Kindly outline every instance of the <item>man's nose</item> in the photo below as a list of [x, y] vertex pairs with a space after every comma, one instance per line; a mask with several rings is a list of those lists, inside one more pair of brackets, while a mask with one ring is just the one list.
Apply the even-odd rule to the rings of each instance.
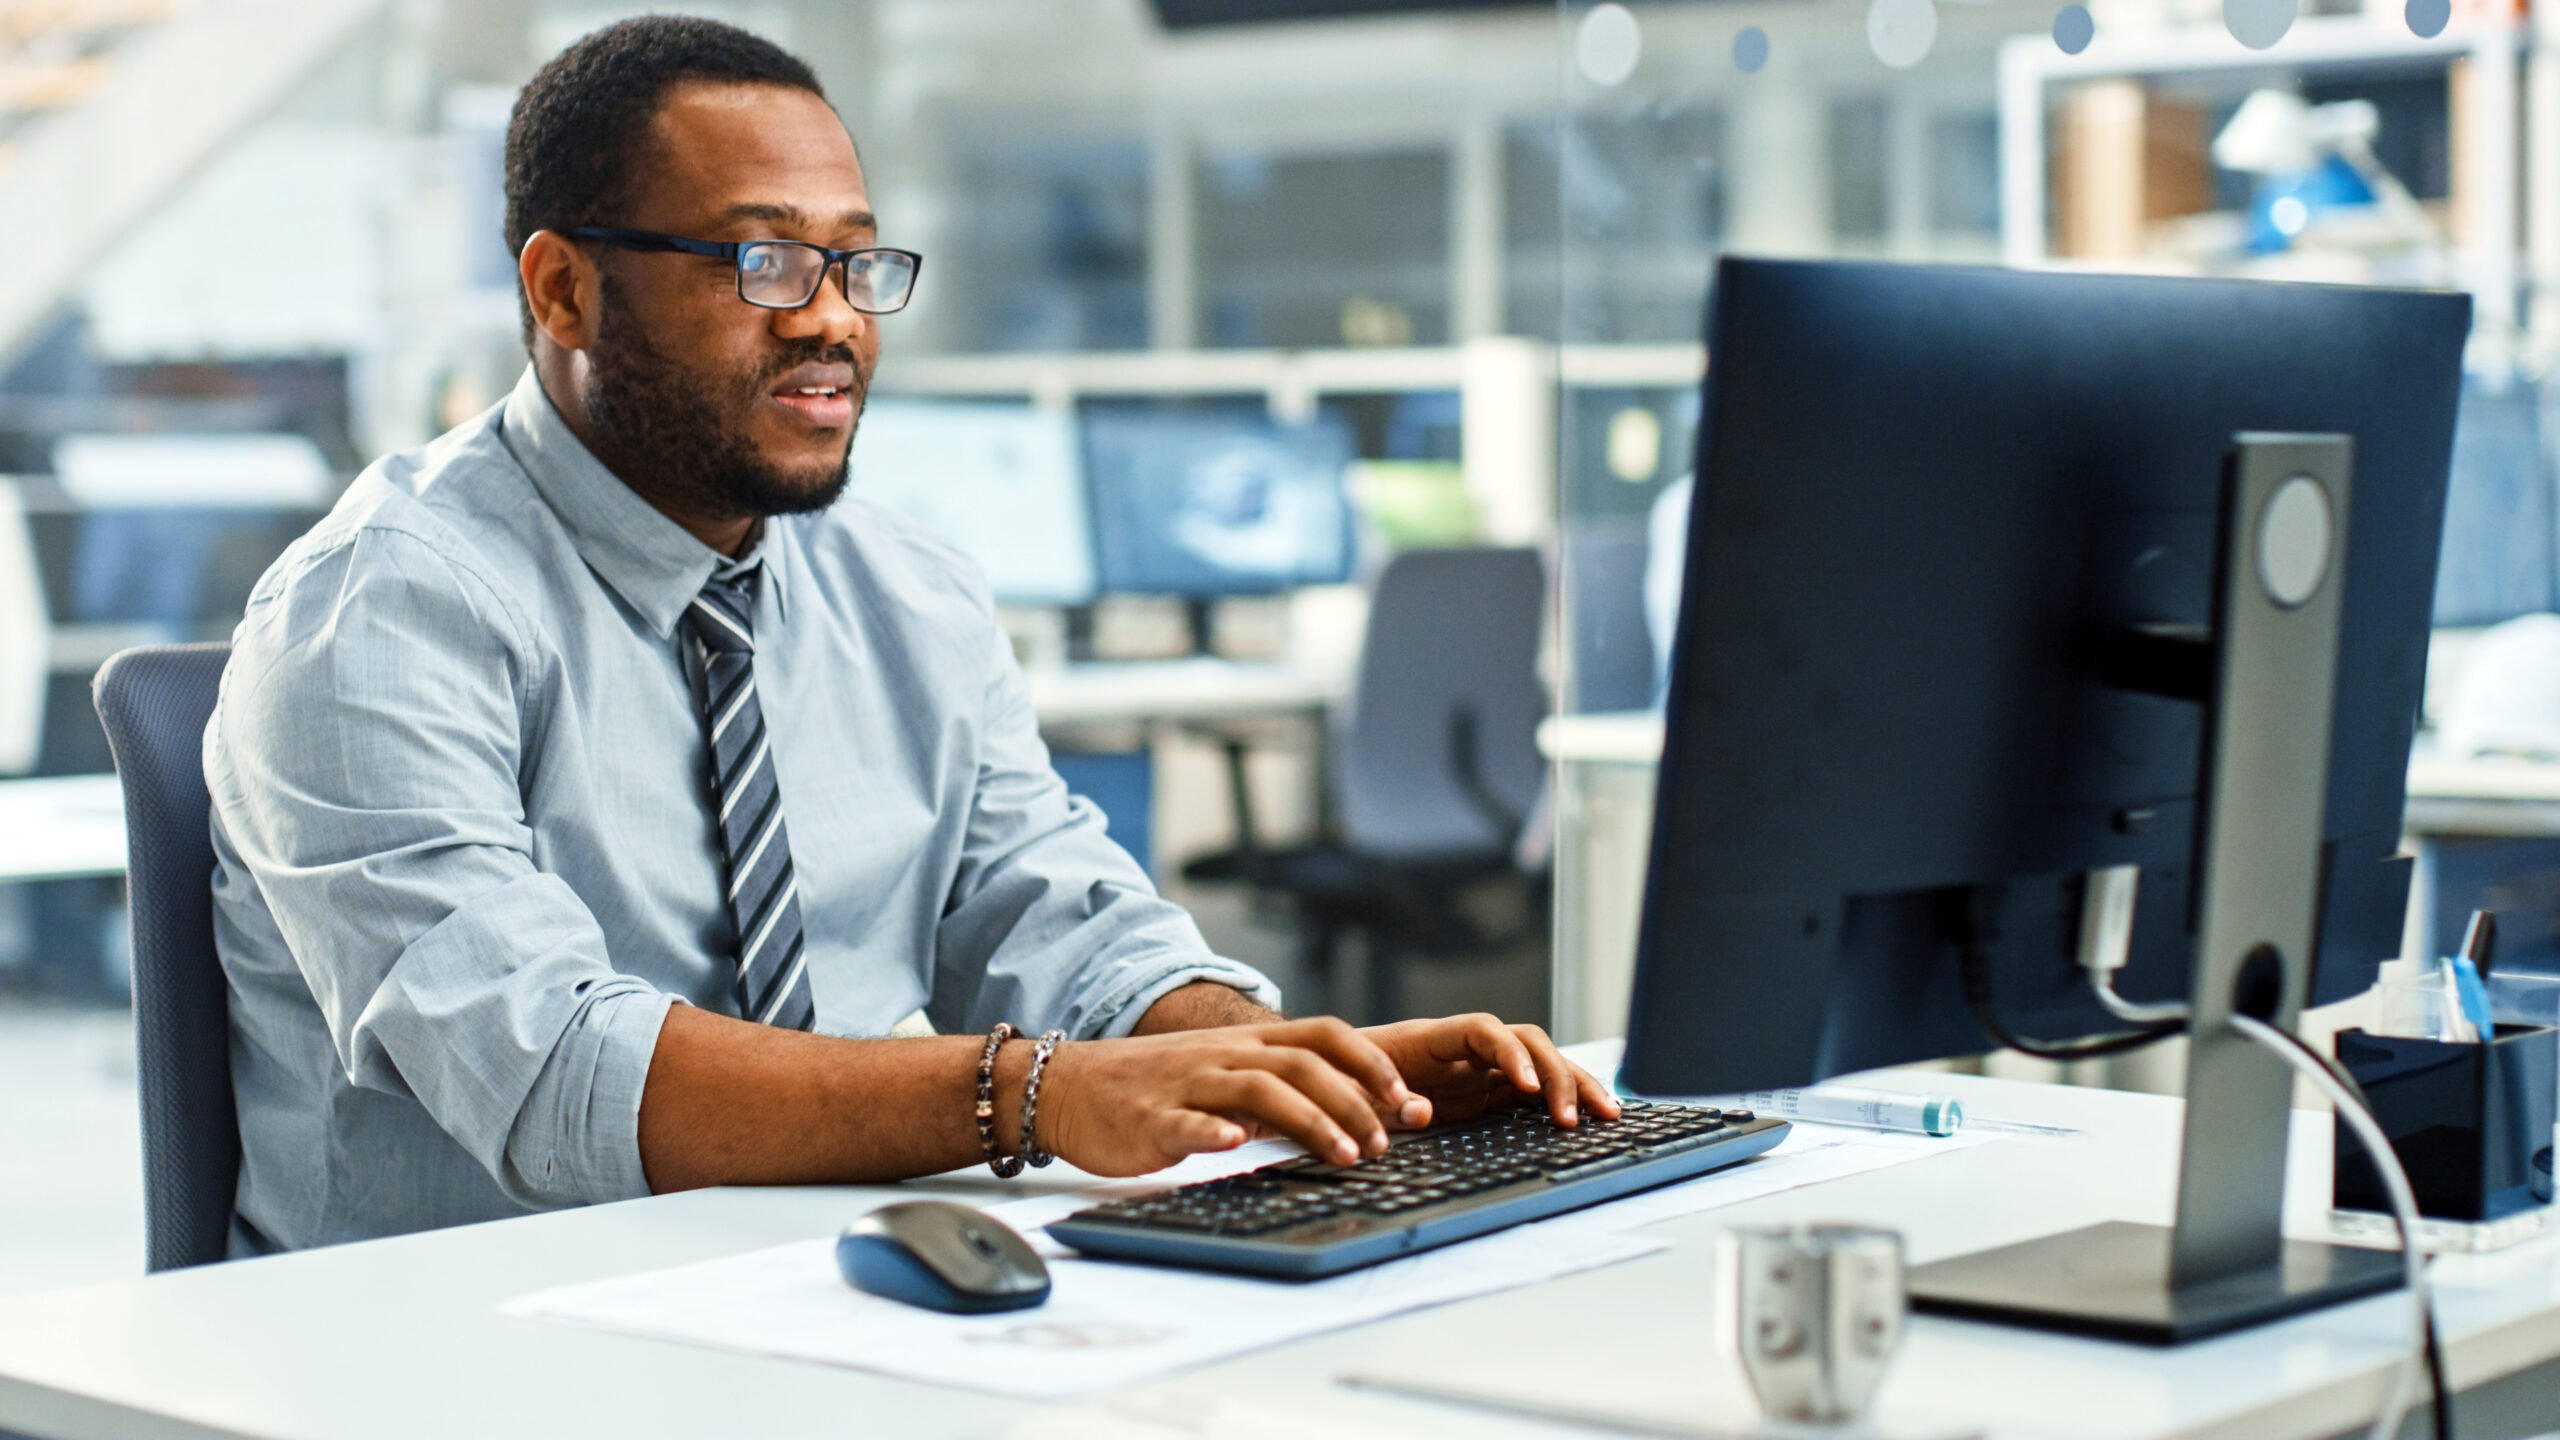
[[816, 337], [829, 346], [848, 344], [865, 335], [875, 318], [849, 304], [839, 279], [841, 267], [830, 267], [809, 303], [795, 310], [775, 311], [775, 334], [786, 339]]

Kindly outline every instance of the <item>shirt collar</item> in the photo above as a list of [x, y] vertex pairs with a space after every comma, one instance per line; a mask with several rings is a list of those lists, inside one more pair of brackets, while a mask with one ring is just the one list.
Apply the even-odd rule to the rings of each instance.
[[583, 561], [665, 639], [689, 603], [710, 577], [761, 564], [766, 572], [758, 590], [773, 595], [777, 618], [782, 618], [786, 589], [780, 527], [768, 518], [758, 545], [746, 556], [734, 561], [707, 546], [635, 492], [591, 453], [556, 409], [529, 365], [505, 404], [501, 419], [502, 439], [568, 533]]

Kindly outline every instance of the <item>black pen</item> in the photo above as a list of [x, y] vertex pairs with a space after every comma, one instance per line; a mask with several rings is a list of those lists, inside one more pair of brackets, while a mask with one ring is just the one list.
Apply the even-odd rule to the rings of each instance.
[[2471, 915], [2458, 954], [2470, 961], [2478, 976], [2485, 981], [2490, 972], [2496, 937], [2496, 923], [2494, 915], [2484, 909], [2476, 909]]

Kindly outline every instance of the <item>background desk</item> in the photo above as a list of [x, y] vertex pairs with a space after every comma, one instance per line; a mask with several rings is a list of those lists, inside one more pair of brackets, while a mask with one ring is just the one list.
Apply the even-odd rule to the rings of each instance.
[[[956, 1436], [1067, 1435], [1055, 1410], [857, 1372], [744, 1356], [498, 1315], [496, 1305], [523, 1293], [828, 1234], [859, 1212], [893, 1199], [934, 1191], [982, 1201], [1027, 1190], [977, 1177], [904, 1187], [703, 1191], [0, 1301], [0, 1428], [67, 1440], [248, 1434], [267, 1436], [453, 1437]], [[2078, 1126], [2088, 1139], [1989, 1145], [1653, 1227], [1676, 1248], [1632, 1263], [1313, 1339], [1163, 1379], [1104, 1401], [1207, 1419], [1221, 1402], [1297, 1419], [1285, 1433], [1505, 1437], [1591, 1433], [1338, 1387], [1350, 1371], [1424, 1373], [1489, 1394], [1603, 1397], [1661, 1406], [1733, 1405], [1741, 1384], [1713, 1335], [1717, 1231], [1733, 1224], [1840, 1218], [1901, 1227], [1918, 1261], [2103, 1219], [2164, 1219], [2171, 1208], [2176, 1100], [1956, 1076], [1887, 1074], [1881, 1082], [1957, 1092], [1970, 1113]], [[1992, 1437], [2324, 1436], [2349, 1430], [2376, 1404], [2407, 1339], [2405, 1299], [2396, 1294], [2171, 1353], [1918, 1318], [1881, 1399], [1885, 1420], [1979, 1428]], [[2468, 1396], [2460, 1424], [2467, 1440], [2535, 1433], [2525, 1419], [2560, 1417], [2560, 1238], [2503, 1255], [2439, 1262], [2450, 1374]], [[2298, 1114], [2292, 1198], [2306, 1215], [2327, 1192], [2327, 1118]], [[1149, 1433], [1124, 1422], [1081, 1433]]]
[[[1082, 664], [1028, 673], [1033, 702], [1043, 725], [1062, 728], [1116, 724], [1195, 723], [1318, 716], [1348, 691], [1348, 678], [1291, 665], [1199, 659]], [[121, 791], [113, 774], [0, 780], [0, 883], [122, 875], [127, 867]]]
[[1026, 670], [1033, 706], [1045, 728], [1132, 723], [1198, 723], [1318, 715], [1349, 692], [1349, 677], [1284, 663], [1196, 658], [1148, 661], [1096, 661]]
[[127, 862], [121, 793], [114, 775], [85, 775], [0, 781], [0, 883], [123, 875]]
[[[1555, 716], [1540, 728], [1541, 749], [1558, 765], [1557, 941], [1554, 975], [1556, 1033], [1568, 1042], [1616, 1032], [1624, 1027], [1650, 841], [1655, 774], [1664, 737], [1661, 715], [1647, 712]], [[2434, 755], [2422, 744], [2410, 767], [2405, 825], [2422, 859], [2412, 899], [2413, 926], [2432, 913], [2430, 843], [2450, 837], [2560, 837], [2560, 765], [2515, 761], [2461, 761]]]
[[1232, 794], [1256, 770], [1257, 815], [1279, 823], [1263, 839], [1321, 828], [1327, 817], [1325, 716], [1350, 692], [1349, 672], [1295, 664], [1200, 657], [1167, 660], [1101, 661], [1026, 668], [1033, 708], [1068, 784], [1095, 800], [1114, 821], [1114, 835], [1147, 862], [1161, 886], [1173, 882], [1183, 859], [1239, 843]]

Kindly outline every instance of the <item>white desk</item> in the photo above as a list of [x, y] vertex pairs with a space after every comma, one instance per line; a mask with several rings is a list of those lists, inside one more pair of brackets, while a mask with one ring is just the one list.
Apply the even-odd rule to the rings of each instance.
[[1348, 695], [1350, 677], [1292, 664], [1201, 657], [1169, 660], [1085, 662], [1026, 670], [1033, 705], [1044, 727], [1134, 722], [1204, 722], [1317, 714]]
[[111, 774], [0, 781], [0, 883], [98, 876], [120, 876], [126, 871], [127, 854], [122, 797], [117, 778]]
[[[1554, 973], [1556, 1032], [1567, 1041], [1585, 1039], [1622, 1028], [1631, 979], [1652, 819], [1655, 772], [1663, 742], [1663, 719], [1657, 712], [1556, 715], [1540, 726], [1540, 748], [1560, 766], [1557, 871], [1558, 941]], [[2421, 851], [2437, 836], [2560, 837], [2560, 765], [2508, 760], [2456, 760], [2436, 755], [2422, 742], [2409, 767], [2406, 829]], [[2413, 906], [2421, 916], [2433, 914], [2426, 896], [2430, 867], [2422, 863]]]
[[[806, 1188], [699, 1192], [0, 1301], [0, 1427], [68, 1440], [205, 1435], [443, 1437], [970, 1436], [1059, 1433], [1056, 1410], [886, 1378], [499, 1316], [495, 1306], [525, 1292], [825, 1235], [865, 1208], [930, 1189], [977, 1199], [1025, 1191], [978, 1178], [891, 1190]], [[2088, 1140], [1989, 1145], [1654, 1227], [1675, 1249], [1640, 1261], [1313, 1339], [1178, 1375], [1096, 1402], [1206, 1417], [1220, 1400], [1293, 1423], [1257, 1433], [1507, 1437], [1591, 1433], [1339, 1387], [1340, 1374], [1407, 1367], [1494, 1393], [1612, 1394], [1655, 1405], [1734, 1404], [1741, 1382], [1714, 1341], [1715, 1233], [1731, 1224], [1838, 1218], [1901, 1227], [1917, 1261], [2107, 1218], [2165, 1219], [2179, 1101], [1946, 1075], [1889, 1075], [1883, 1082], [1957, 1092], [1970, 1113], [2076, 1125]], [[2320, 1436], [2351, 1428], [2377, 1403], [2407, 1336], [2405, 1298], [2395, 1294], [2179, 1351], [2159, 1352], [1919, 1317], [1880, 1401], [1885, 1422], [1978, 1429], [1990, 1437]], [[2490, 1386], [2480, 1404], [2560, 1416], [2560, 1237], [2501, 1255], [2437, 1262], [2449, 1371], [2458, 1389]], [[2306, 1208], [2326, 1195], [2326, 1117], [2298, 1115], [2293, 1196]], [[2465, 1436], [2532, 1433], [2465, 1414]]]

